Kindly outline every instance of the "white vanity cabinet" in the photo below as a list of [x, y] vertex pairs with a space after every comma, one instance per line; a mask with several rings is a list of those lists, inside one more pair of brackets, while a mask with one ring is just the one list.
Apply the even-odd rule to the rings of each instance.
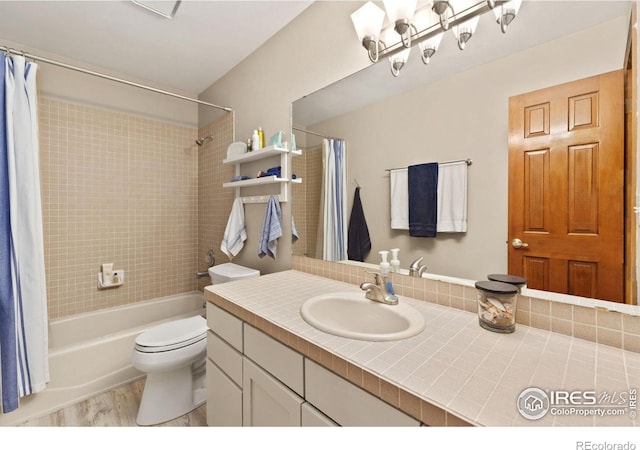
[[285, 345], [211, 303], [207, 303], [207, 320], [210, 328], [207, 344], [207, 424], [212, 426], [419, 426], [419, 422]]
[[232, 315], [210, 303], [207, 303], [207, 322], [210, 330], [207, 336], [207, 357], [206, 372], [207, 394], [207, 425], [212, 426], [242, 426], [242, 353], [243, 345], [242, 322]]
[[309, 359], [305, 359], [305, 397], [307, 401], [334, 421], [343, 426], [419, 426], [420, 422], [326, 369]]
[[304, 399], [293, 392], [289, 388], [258, 366], [245, 357], [243, 361], [243, 426], [301, 426], [301, 409]]

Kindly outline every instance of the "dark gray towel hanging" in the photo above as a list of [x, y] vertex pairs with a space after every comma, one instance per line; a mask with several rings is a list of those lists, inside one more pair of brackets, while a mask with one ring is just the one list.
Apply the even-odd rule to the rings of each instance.
[[347, 252], [349, 260], [359, 261], [363, 262], [371, 249], [371, 243], [368, 228], [366, 221], [360, 196], [360, 187], [356, 187], [354, 195], [354, 199], [348, 229], [348, 245]]

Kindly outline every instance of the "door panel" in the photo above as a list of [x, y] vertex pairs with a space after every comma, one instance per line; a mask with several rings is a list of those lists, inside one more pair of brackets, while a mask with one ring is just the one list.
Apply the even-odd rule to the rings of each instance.
[[509, 98], [509, 243], [517, 238], [526, 244], [518, 248], [509, 245], [509, 273], [525, 277], [531, 288], [622, 302], [624, 292], [624, 202], [622, 193], [624, 189], [624, 78], [621, 70]]

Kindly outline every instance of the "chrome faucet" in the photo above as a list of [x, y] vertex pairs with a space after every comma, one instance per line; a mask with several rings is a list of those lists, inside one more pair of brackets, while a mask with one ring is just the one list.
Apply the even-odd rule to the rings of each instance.
[[365, 297], [370, 300], [390, 305], [394, 305], [398, 304], [398, 297], [387, 289], [388, 277], [376, 272], [367, 272], [369, 273], [373, 273], [375, 277], [375, 283], [369, 282], [363, 282], [359, 287], [366, 292]]
[[426, 266], [422, 264], [423, 257], [420, 257], [411, 263], [409, 270], [409, 275], [415, 277], [422, 277], [422, 274], [426, 271], [427, 267]]

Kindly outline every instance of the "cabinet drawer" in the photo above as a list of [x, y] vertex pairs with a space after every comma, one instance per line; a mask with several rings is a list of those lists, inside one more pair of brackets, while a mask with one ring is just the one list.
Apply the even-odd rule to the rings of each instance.
[[242, 352], [243, 346], [242, 325], [242, 321], [234, 316], [208, 301], [207, 306], [207, 323], [209, 328], [240, 352]]
[[338, 425], [325, 415], [321, 412], [312, 406], [307, 402], [302, 405], [301, 424], [304, 427], [334, 427]]
[[242, 426], [242, 390], [237, 386], [213, 363], [207, 359], [206, 368], [207, 394], [206, 412], [207, 410], [207, 424], [210, 426]]
[[230, 378], [240, 387], [242, 384], [242, 355], [213, 332], [209, 331], [207, 337], [207, 356]]
[[244, 354], [278, 379], [294, 391], [300, 396], [304, 396], [303, 356], [260, 331], [244, 323]]
[[339, 424], [343, 426], [419, 426], [419, 422], [416, 420], [365, 391], [327, 370], [310, 360], [305, 359], [305, 376], [306, 400]]

